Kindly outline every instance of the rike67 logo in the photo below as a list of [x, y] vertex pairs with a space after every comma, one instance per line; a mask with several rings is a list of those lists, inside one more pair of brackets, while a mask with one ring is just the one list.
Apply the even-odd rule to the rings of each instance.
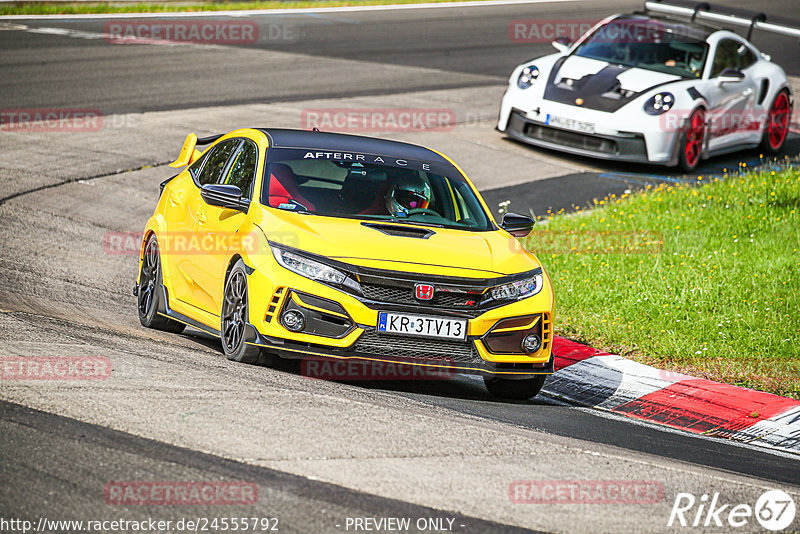
[[753, 529], [753, 518], [767, 531], [781, 531], [792, 525], [796, 514], [796, 506], [793, 498], [787, 493], [781, 490], [769, 490], [758, 498], [755, 505], [726, 503], [721, 500], [719, 492], [712, 495], [704, 494], [699, 498], [689, 493], [677, 493], [667, 525], [671, 527], [718, 527], [727, 529], [747, 527], [748, 532]]

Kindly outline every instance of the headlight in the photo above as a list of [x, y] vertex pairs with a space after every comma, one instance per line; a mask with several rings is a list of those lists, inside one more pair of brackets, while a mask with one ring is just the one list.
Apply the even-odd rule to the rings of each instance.
[[520, 74], [517, 81], [518, 88], [524, 89], [529, 88], [538, 77], [540, 72], [538, 68], [534, 65], [530, 65], [525, 67]]
[[673, 107], [675, 100], [672, 94], [668, 92], [658, 93], [645, 102], [644, 109], [649, 115], [659, 115], [668, 111]]
[[537, 294], [541, 291], [543, 283], [543, 276], [541, 273], [529, 278], [501, 285], [494, 288], [491, 292], [492, 298], [496, 300], [521, 299]]
[[316, 261], [273, 246], [271, 248], [276, 261], [283, 267], [304, 277], [326, 283], [331, 283], [339, 285], [343, 285], [347, 279], [346, 275], [340, 271], [322, 263]]

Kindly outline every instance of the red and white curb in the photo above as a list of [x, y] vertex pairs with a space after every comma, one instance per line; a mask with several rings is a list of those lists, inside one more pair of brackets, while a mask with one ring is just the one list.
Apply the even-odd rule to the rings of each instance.
[[633, 418], [660, 424], [694, 433], [726, 438], [752, 444], [800, 453], [800, 401], [776, 395], [661, 370], [575, 342], [556, 336], [553, 345], [556, 372], [548, 380], [543, 390], [546, 394], [576, 404], [599, 408]]

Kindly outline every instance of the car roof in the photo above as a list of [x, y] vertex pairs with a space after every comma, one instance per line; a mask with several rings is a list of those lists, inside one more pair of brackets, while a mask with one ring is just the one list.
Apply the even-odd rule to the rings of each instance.
[[278, 148], [297, 148], [357, 152], [441, 163], [451, 165], [450, 161], [431, 149], [409, 143], [348, 134], [290, 129], [270, 128], [257, 128], [269, 137], [271, 147]]
[[651, 21], [655, 23], [660, 27], [673, 31], [679, 35], [701, 40], [705, 40], [712, 34], [720, 30], [720, 28], [716, 28], [708, 25], [659, 15], [654, 15], [647, 13], [636, 12], [631, 14], [624, 14], [617, 17], [613, 20], [626, 19], [634, 19], [644, 21]]

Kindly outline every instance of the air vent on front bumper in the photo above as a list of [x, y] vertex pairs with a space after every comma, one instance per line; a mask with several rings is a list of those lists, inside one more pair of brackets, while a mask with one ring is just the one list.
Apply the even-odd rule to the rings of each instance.
[[568, 131], [531, 123], [525, 125], [523, 134], [531, 138], [559, 144], [574, 148], [608, 154], [616, 154], [619, 152], [617, 144], [614, 140], [604, 138], [575, 132]]
[[282, 315], [290, 311], [300, 313], [305, 324], [301, 329], [292, 331], [309, 334], [339, 339], [344, 337], [352, 331], [354, 324], [347, 312], [339, 303], [319, 297], [295, 291], [291, 291], [281, 311]]
[[483, 361], [473, 341], [459, 341], [432, 339], [416, 337], [405, 337], [379, 334], [374, 330], [365, 330], [356, 342], [352, 348], [355, 352], [380, 356], [418, 360], [429, 360], [446, 362], [479, 363]]

